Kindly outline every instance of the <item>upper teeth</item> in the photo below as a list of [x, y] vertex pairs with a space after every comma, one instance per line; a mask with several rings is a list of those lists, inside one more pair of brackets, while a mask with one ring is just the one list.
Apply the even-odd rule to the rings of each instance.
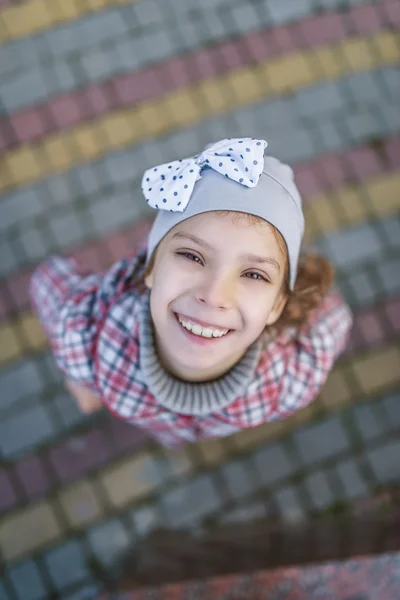
[[208, 338], [215, 337], [221, 337], [227, 333], [228, 333], [229, 329], [217, 329], [209, 327], [203, 327], [198, 324], [196, 324], [178, 317], [179, 321], [182, 325], [184, 327], [191, 332], [196, 335]]

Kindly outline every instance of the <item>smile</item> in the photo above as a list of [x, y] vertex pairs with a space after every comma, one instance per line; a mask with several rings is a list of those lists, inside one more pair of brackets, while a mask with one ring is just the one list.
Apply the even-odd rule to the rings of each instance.
[[222, 329], [210, 326], [203, 326], [196, 322], [194, 322], [185, 317], [183, 317], [178, 314], [176, 314], [177, 319], [182, 326], [184, 328], [191, 333], [196, 336], [206, 338], [220, 338], [228, 334], [230, 330], [226, 328]]

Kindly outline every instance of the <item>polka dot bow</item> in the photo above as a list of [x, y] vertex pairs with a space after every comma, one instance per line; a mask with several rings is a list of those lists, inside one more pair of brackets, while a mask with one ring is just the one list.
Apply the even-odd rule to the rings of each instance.
[[263, 170], [264, 160], [264, 151], [267, 146], [267, 141], [251, 138], [243, 138], [239, 139], [224, 139], [207, 148], [199, 155], [165, 164], [146, 170], [142, 180], [142, 190], [149, 205], [153, 208], [183, 212], [188, 204], [196, 182], [201, 178], [201, 171], [205, 168], [211, 168], [223, 175], [247, 187], [255, 187]]

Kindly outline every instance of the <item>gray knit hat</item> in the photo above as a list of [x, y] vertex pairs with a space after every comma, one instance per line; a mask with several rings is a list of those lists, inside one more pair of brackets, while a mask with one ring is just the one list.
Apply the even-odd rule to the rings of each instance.
[[164, 164], [145, 171], [142, 182], [142, 189], [148, 203], [152, 206], [160, 209], [151, 229], [148, 239], [147, 264], [159, 243], [168, 232], [178, 224], [193, 216], [212, 211], [232, 211], [252, 214], [265, 220], [274, 226], [282, 235], [287, 245], [290, 274], [290, 288], [293, 289], [296, 279], [301, 242], [304, 231], [304, 221], [301, 196], [294, 182], [293, 171], [289, 166], [270, 156], [263, 156], [267, 143], [263, 140], [243, 138], [223, 140], [205, 149], [201, 154], [191, 158]]

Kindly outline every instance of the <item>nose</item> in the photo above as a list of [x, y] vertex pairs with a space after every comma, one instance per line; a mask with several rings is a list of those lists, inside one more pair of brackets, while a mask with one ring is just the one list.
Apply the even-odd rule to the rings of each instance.
[[220, 273], [216, 273], [212, 276], [207, 276], [197, 289], [196, 298], [199, 303], [214, 309], [225, 310], [232, 308], [234, 301], [234, 284], [231, 278], [224, 276]]

